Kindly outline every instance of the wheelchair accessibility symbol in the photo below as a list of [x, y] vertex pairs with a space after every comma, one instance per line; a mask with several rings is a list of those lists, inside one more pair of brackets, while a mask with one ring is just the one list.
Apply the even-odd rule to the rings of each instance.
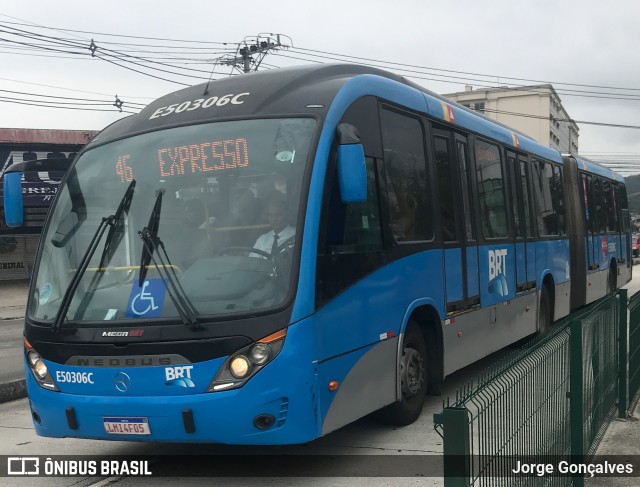
[[161, 316], [166, 290], [163, 282], [159, 279], [147, 279], [139, 286], [137, 280], [134, 282], [130, 296], [127, 308], [126, 316], [132, 318], [144, 318], [157, 317]]

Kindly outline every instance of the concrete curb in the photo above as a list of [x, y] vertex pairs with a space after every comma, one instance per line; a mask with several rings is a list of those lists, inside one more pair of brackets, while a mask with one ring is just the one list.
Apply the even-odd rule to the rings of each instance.
[[26, 385], [26, 379], [19, 379], [13, 381], [2, 384], [0, 384], [0, 403], [3, 403], [23, 398], [27, 396]]

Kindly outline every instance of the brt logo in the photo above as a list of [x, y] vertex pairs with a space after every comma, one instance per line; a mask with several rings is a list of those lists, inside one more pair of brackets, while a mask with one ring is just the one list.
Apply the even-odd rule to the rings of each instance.
[[498, 293], [501, 296], [506, 296], [509, 294], [506, 276], [506, 262], [508, 253], [507, 249], [499, 249], [495, 250], [488, 250], [488, 276], [489, 274], [488, 290], [490, 294]]
[[191, 371], [194, 367], [191, 365], [182, 366], [168, 367], [165, 368], [165, 374], [166, 380], [165, 385], [170, 386], [176, 386], [188, 388], [195, 387], [194, 383], [191, 379]]

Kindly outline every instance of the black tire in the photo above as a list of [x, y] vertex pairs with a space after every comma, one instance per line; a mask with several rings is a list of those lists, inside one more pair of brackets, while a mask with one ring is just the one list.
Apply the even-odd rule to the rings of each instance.
[[424, 338], [419, 326], [415, 322], [409, 321], [404, 335], [402, 347], [401, 372], [400, 370], [402, 399], [386, 407], [379, 411], [378, 417], [386, 423], [398, 426], [405, 426], [411, 424], [417, 420], [422, 411], [427, 391], [428, 375], [428, 368], [427, 351]]
[[551, 328], [552, 319], [551, 314], [551, 300], [548, 292], [546, 288], [543, 288], [541, 293], [540, 302], [540, 307], [538, 315], [538, 334], [543, 335], [547, 333]]

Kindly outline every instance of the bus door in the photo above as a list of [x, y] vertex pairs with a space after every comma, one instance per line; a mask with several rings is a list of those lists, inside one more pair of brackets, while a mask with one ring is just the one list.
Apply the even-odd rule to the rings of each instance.
[[529, 201], [529, 188], [526, 167], [526, 157], [507, 150], [507, 163], [510, 180], [511, 198], [513, 208], [516, 266], [516, 293], [527, 291], [535, 286], [535, 255], [532, 249], [528, 249], [527, 239], [532, 237], [532, 224]]
[[616, 196], [618, 203], [622, 245], [624, 246], [623, 255], [629, 269], [632, 265], [632, 261], [633, 257], [631, 247], [632, 242], [631, 237], [628, 205], [625, 186], [621, 184], [618, 186]]
[[536, 252], [535, 245], [531, 244], [531, 241], [534, 237], [534, 220], [532, 198], [531, 186], [529, 178], [528, 164], [528, 160], [526, 156], [518, 155], [518, 159], [519, 177], [515, 178], [519, 194], [521, 195], [522, 201], [521, 221], [524, 221], [523, 227], [525, 236], [526, 274], [526, 290], [535, 289], [537, 276], [536, 265]]
[[611, 187], [615, 225], [617, 249], [616, 250], [616, 256], [620, 264], [627, 262], [628, 255], [626, 251], [627, 247], [627, 240], [624, 233], [624, 227], [622, 217], [620, 191], [618, 183], [612, 183]]
[[595, 213], [594, 211], [595, 207], [592, 203], [593, 199], [592, 184], [592, 177], [584, 173], [580, 173], [580, 183], [584, 216], [586, 224], [586, 244], [587, 266], [588, 271], [596, 270], [598, 261], [597, 250], [594, 245], [594, 232], [598, 230], [594, 227]]
[[446, 313], [455, 313], [473, 306], [479, 303], [478, 267], [477, 244], [474, 237], [470, 206], [468, 163], [468, 144], [465, 136], [434, 128], [433, 135], [433, 146], [438, 185], [438, 197], [445, 275]]

